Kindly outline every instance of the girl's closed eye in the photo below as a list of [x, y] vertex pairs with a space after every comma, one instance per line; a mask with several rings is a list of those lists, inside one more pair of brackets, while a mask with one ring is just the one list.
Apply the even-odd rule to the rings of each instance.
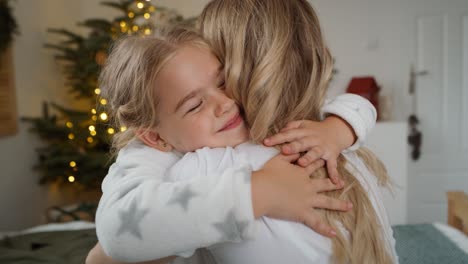
[[199, 101], [196, 105], [192, 107], [188, 110], [187, 114], [194, 111], [200, 107], [202, 105], [203, 101], [201, 101], [203, 100]]
[[226, 89], [225, 84], [225, 80], [223, 80], [218, 84], [218, 88], [222, 89], [220, 90], [225, 90]]

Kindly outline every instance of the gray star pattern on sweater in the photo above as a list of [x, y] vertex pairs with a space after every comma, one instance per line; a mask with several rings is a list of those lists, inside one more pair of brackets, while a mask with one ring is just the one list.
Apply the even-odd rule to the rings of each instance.
[[238, 227], [238, 229], [241, 233], [242, 236], [242, 233], [247, 227], [249, 223], [247, 222], [249, 221], [238, 221], [237, 225]]
[[185, 186], [177, 195], [174, 195], [169, 199], [168, 204], [178, 204], [186, 211], [187, 211], [189, 202], [192, 198], [197, 196], [197, 193], [193, 192], [190, 188], [189, 186]]
[[148, 213], [148, 210], [140, 209], [137, 204], [136, 200], [133, 200], [130, 206], [127, 211], [123, 211], [119, 212], [119, 216], [121, 224], [117, 233], [117, 237], [127, 232], [136, 237], [142, 240], [142, 236], [139, 225], [144, 216]]
[[235, 241], [238, 236], [238, 230], [242, 231], [247, 225], [248, 223], [245, 221], [241, 221], [237, 223], [236, 222], [235, 215], [233, 211], [234, 210], [230, 210], [223, 221], [219, 222], [213, 224], [214, 228], [218, 230], [222, 237], [228, 241]]
[[233, 176], [235, 177], [243, 177], [244, 183], [246, 184], [250, 184], [251, 180], [252, 170], [250, 167], [251, 166], [245, 166], [238, 169], [235, 169], [234, 172], [236, 175]]
[[251, 181], [251, 173], [248, 173], [244, 175], [244, 182], [245, 184], [249, 184]]

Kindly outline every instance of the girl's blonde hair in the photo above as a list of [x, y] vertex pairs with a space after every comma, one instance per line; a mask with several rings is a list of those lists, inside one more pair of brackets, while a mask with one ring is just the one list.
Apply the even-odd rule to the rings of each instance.
[[[199, 28], [215, 54], [225, 66], [227, 92], [244, 108], [246, 122], [250, 128], [251, 138], [260, 145], [263, 139], [277, 133], [290, 121], [304, 119], [320, 121], [320, 110], [324, 101], [333, 66], [333, 60], [324, 40], [316, 13], [306, 0], [214, 0], [206, 6], [199, 20]], [[355, 207], [350, 212], [344, 213], [327, 210], [321, 211], [328, 223], [336, 229], [338, 234], [333, 240], [334, 256], [335, 263], [392, 263], [392, 258], [383, 236], [383, 228], [364, 188], [359, 182], [346, 168], [346, 159], [341, 155], [338, 160], [338, 171], [348, 187], [344, 190], [328, 192], [329, 196], [351, 201]], [[359, 156], [376, 176], [381, 185], [387, 185], [389, 178], [383, 165], [369, 150], [357, 150]], [[314, 177], [327, 177], [326, 172], [323, 168], [314, 174]], [[346, 234], [342, 233], [337, 223], [341, 223], [350, 234], [348, 240]]]
[[185, 45], [193, 45], [205, 48], [209, 47], [198, 33], [181, 28], [174, 28], [169, 30], [162, 30], [152, 36], [133, 36], [122, 38], [114, 43], [109, 56], [99, 78], [101, 88], [103, 92], [102, 96], [108, 100], [108, 107], [116, 127], [126, 127], [126, 130], [113, 136], [112, 151], [114, 155], [135, 137], [136, 129], [149, 129], [155, 127], [158, 123], [157, 107], [159, 102], [156, 94], [155, 79], [160, 71], [169, 60], [174, 57], [178, 50]]

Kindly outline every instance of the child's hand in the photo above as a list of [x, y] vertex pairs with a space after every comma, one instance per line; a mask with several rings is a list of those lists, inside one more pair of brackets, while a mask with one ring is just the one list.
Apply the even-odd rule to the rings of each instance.
[[314, 166], [310, 166], [303, 168], [299, 166], [292, 164], [299, 156], [298, 154], [294, 155], [286, 156], [280, 154], [268, 161], [261, 170], [252, 173], [252, 196], [255, 218], [266, 215], [272, 218], [282, 219], [299, 222], [303, 223], [324, 236], [333, 237], [337, 233], [330, 226], [326, 224], [320, 216], [314, 209], [319, 208], [342, 211], [346, 211], [352, 208], [351, 203], [329, 197], [320, 193], [322, 192], [340, 189], [344, 185], [334, 185], [328, 178], [322, 179], [310, 179], [310, 176], [315, 170]]
[[307, 120], [294, 121], [289, 123], [277, 134], [269, 138], [265, 139], [264, 144], [267, 146], [272, 146], [280, 144], [285, 144], [281, 147], [282, 153], [287, 155], [306, 152], [303, 156], [298, 159], [298, 164], [304, 167], [311, 166], [314, 168], [318, 168], [322, 166], [322, 160], [326, 161], [327, 169], [329, 176], [333, 183], [339, 184], [339, 177], [337, 169], [337, 158], [342, 151], [352, 145], [356, 139], [353, 129], [343, 120], [336, 116], [329, 116], [323, 122], [318, 122]]

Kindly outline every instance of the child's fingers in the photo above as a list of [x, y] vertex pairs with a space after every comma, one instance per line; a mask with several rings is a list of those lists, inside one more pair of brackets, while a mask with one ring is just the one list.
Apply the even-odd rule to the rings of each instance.
[[319, 194], [313, 197], [312, 204], [313, 208], [318, 208], [345, 212], [346, 211], [350, 210], [352, 208], [352, 204], [350, 202], [341, 200], [323, 195]]
[[[302, 156], [298, 161], [298, 163], [299, 165], [304, 167], [309, 165], [309, 164], [314, 162], [319, 159], [324, 155], [324, 151], [321, 147], [315, 146], [308, 150], [307, 153]], [[290, 153], [294, 153], [296, 152], [292, 152]]]
[[287, 124], [281, 131], [285, 130], [294, 129], [292, 128], [297, 128], [301, 127], [301, 126], [304, 122], [304, 120], [298, 120], [296, 121], [292, 121], [288, 123]]
[[291, 142], [299, 139], [307, 135], [307, 132], [303, 129], [291, 129], [274, 135], [266, 139], [265, 139], [263, 143], [267, 146], [272, 146], [285, 143], [287, 142]]
[[[312, 150], [312, 149], [317, 147], [320, 143], [316, 138], [308, 136], [298, 139], [293, 141], [287, 144], [284, 144], [281, 148], [282, 152], [286, 154], [300, 153]], [[317, 151], [319, 150], [314, 150]]]
[[305, 225], [309, 227], [316, 232], [327, 237], [334, 238], [332, 237], [336, 236], [336, 231], [323, 220], [318, 214], [313, 211], [311, 211], [305, 215], [305, 218], [303, 222]]
[[319, 159], [309, 165], [305, 167], [305, 169], [308, 175], [310, 175], [316, 171], [318, 169], [324, 166], [325, 165], [325, 161], [321, 159]]
[[300, 156], [299, 154], [283, 155], [285, 154], [278, 154], [277, 157], [281, 159], [290, 163], [295, 162]]
[[[337, 159], [335, 158], [330, 158], [332, 159], [328, 159], [326, 163], [327, 163], [327, 169], [329, 176], [331, 180], [334, 184], [339, 184], [340, 180], [339, 175], [337, 168]], [[297, 161], [300, 162], [300, 161], [301, 160]]]
[[314, 192], [319, 193], [321, 192], [332, 191], [339, 189], [341, 189], [343, 186], [342, 182], [340, 180], [340, 184], [335, 184], [328, 178], [324, 178], [320, 179], [312, 179], [311, 178], [310, 183]]

